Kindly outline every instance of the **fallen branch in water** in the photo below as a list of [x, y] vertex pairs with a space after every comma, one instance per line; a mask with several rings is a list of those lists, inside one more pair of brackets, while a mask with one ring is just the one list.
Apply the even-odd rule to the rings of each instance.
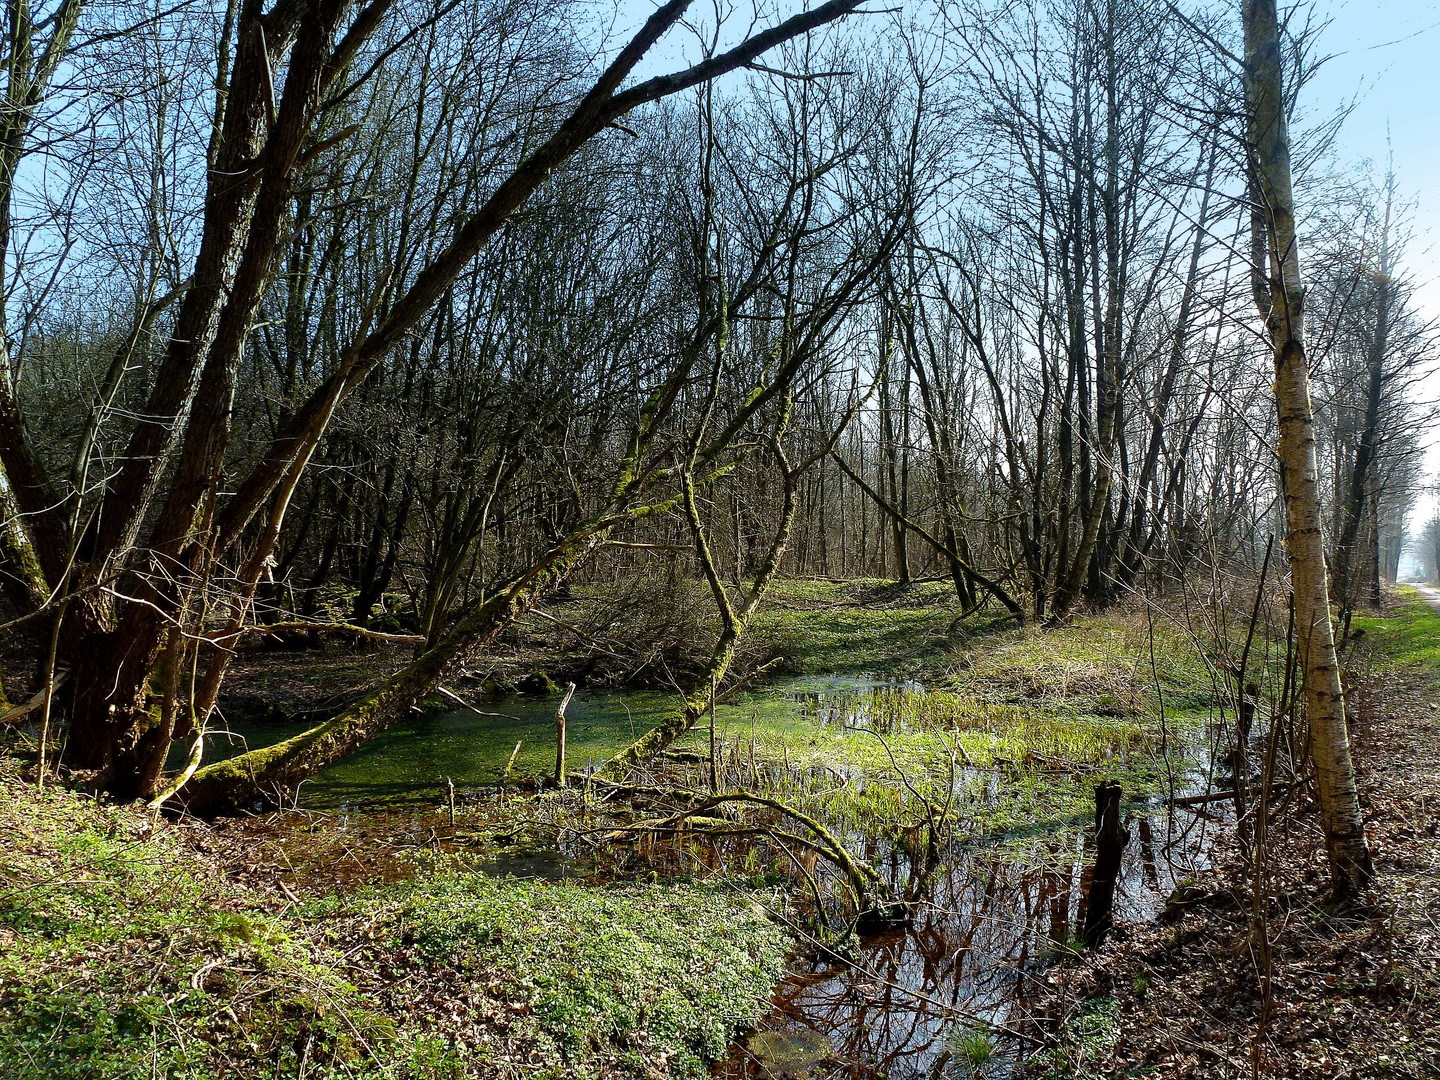
[[437, 692], [455, 702], [464, 708], [478, 715], [489, 717], [495, 717], [509, 719], [521, 722], [522, 718], [514, 715], [495, 712], [484, 711], [469, 702], [453, 691], [444, 686], [436, 686]]
[[697, 819], [707, 819], [710, 811], [729, 805], [743, 805], [769, 809], [799, 824], [814, 836], [814, 840], [789, 832], [780, 833], [769, 826], [739, 822], [719, 825], [709, 830], [719, 835], [741, 834], [770, 831], [783, 840], [801, 845], [835, 865], [847, 880], [857, 905], [857, 923], [873, 925], [901, 922], [908, 914], [908, 907], [891, 896], [888, 885], [872, 867], [855, 859], [840, 841], [819, 821], [798, 809], [775, 799], [739, 791], [710, 795], [684, 789], [649, 788], [638, 785], [619, 785], [594, 777], [591, 781], [610, 789], [623, 789], [631, 797], [663, 798], [675, 803], [691, 803], [665, 816], [610, 830], [608, 837], [613, 838], [636, 832], [676, 832]]
[[[1215, 802], [1232, 801], [1236, 798], [1236, 792], [1233, 788], [1196, 795], [1171, 798], [1166, 804], [1175, 807], [1193, 807], [1200, 806]], [[1271, 792], [1281, 792], [1288, 791], [1298, 785], [1292, 784], [1271, 785]]]

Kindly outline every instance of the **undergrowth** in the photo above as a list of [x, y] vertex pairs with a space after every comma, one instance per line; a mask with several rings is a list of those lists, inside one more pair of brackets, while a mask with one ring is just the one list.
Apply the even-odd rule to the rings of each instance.
[[0, 762], [0, 941], [0, 1076], [40, 1080], [308, 1076], [433, 1080], [463, 1076], [700, 1076], [735, 1028], [763, 1011], [786, 951], [786, 940], [752, 899], [728, 889], [680, 885], [604, 889], [480, 876], [449, 856], [432, 856], [425, 874], [346, 895], [313, 897], [298, 906], [268, 884], [279, 867], [248, 867], [243, 849], [225, 865], [200, 853], [210, 829], [170, 825], [134, 808], [106, 807], [65, 789], [38, 792]]

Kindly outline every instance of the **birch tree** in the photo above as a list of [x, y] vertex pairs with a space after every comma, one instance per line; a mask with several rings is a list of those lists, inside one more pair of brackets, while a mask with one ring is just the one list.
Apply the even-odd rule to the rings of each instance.
[[1280, 34], [1275, 0], [1242, 0], [1248, 145], [1253, 176], [1252, 236], [1257, 246], [1252, 289], [1273, 350], [1279, 430], [1277, 451], [1296, 616], [1296, 623], [1318, 796], [1336, 900], [1352, 899], [1374, 879], [1363, 829], [1347, 729], [1344, 694], [1332, 627], [1319, 501], [1315, 429], [1309, 389], [1303, 318], [1305, 300], [1296, 228]]

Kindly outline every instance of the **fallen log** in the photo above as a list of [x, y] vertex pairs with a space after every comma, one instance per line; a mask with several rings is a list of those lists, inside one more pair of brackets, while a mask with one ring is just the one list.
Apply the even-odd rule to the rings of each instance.
[[[44, 704], [47, 694], [47, 687], [42, 687], [40, 691], [23, 704], [15, 706], [0, 714], [0, 727], [16, 725], [31, 713], [41, 708]], [[58, 672], [55, 677], [53, 688], [48, 688], [49, 693], [59, 689], [69, 675], [65, 672]]]

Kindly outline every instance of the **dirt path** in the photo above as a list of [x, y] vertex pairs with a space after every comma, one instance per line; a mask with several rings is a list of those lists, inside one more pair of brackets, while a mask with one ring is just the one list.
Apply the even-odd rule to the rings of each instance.
[[1440, 590], [1432, 586], [1423, 584], [1414, 584], [1413, 589], [1434, 608], [1440, 614]]

